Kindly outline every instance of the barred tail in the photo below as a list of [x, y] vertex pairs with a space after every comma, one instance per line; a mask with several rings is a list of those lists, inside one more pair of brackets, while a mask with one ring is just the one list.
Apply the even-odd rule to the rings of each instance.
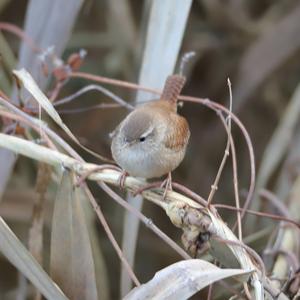
[[176, 105], [177, 99], [184, 85], [186, 80], [185, 77], [175, 74], [176, 75], [172, 75], [168, 76], [167, 80], [166, 80], [164, 88], [160, 99], [163, 100], [170, 101], [171, 103]]

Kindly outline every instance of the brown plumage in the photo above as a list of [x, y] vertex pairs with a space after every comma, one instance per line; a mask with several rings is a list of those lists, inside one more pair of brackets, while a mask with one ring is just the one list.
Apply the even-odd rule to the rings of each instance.
[[176, 74], [168, 77], [167, 79], [162, 93], [160, 99], [165, 100], [171, 102], [177, 109], [177, 100], [184, 85], [186, 80], [185, 77]]

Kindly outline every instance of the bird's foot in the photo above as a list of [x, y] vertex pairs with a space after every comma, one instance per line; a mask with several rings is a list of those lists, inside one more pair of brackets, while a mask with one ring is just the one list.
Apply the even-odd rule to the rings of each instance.
[[118, 180], [119, 186], [122, 190], [123, 189], [125, 188], [125, 183], [126, 177], [130, 174], [124, 170], [123, 169]]
[[155, 188], [164, 188], [163, 199], [164, 201], [165, 199], [168, 191], [172, 191], [172, 182], [171, 173], [169, 173], [166, 179], [161, 182], [161, 181], [148, 184], [145, 186], [136, 190], [133, 194], [134, 197], [138, 195], [143, 193], [144, 191]]
[[168, 190], [169, 191], [172, 191], [173, 190], [172, 185], [172, 179], [171, 172], [169, 172], [166, 179], [163, 181], [160, 187], [163, 188], [165, 188], [163, 195], [163, 200], [165, 200], [167, 195]]
[[133, 195], [134, 197], [138, 195], [143, 193], [144, 191], [154, 188], [159, 188], [161, 186], [161, 182], [159, 181], [160, 182], [156, 182], [150, 183], [146, 185], [145, 186], [138, 189], [134, 192], [133, 191]]

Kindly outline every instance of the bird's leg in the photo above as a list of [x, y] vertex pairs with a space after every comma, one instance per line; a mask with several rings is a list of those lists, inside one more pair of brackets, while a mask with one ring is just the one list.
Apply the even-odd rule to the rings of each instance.
[[167, 178], [161, 182], [155, 182], [148, 184], [145, 186], [139, 189], [133, 193], [133, 196], [140, 194], [145, 191], [154, 188], [165, 188], [163, 195], [163, 200], [165, 200], [167, 193], [168, 190], [171, 190], [172, 192], [172, 181], [171, 172], [169, 172]]
[[161, 182], [160, 181], [158, 182], [149, 183], [143, 187], [140, 188], [136, 190], [133, 194], [134, 197], [138, 195], [147, 190], [154, 188], [159, 188], [161, 186]]
[[163, 196], [164, 201], [167, 195], [168, 190], [171, 191], [173, 190], [172, 185], [172, 177], [171, 172], [169, 172], [166, 179], [163, 181], [160, 187], [163, 188], [165, 188], [163, 195]]

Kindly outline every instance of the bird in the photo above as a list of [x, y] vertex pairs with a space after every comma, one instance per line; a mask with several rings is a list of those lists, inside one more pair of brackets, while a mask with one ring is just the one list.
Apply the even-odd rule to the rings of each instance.
[[166, 186], [170, 186], [171, 182], [171, 173], [182, 161], [185, 155], [190, 136], [189, 124], [185, 118], [177, 113], [177, 101], [185, 82], [185, 77], [177, 74], [174, 74], [167, 77], [162, 93], [159, 99], [137, 107], [131, 112], [124, 119], [111, 134], [112, 139], [111, 150], [113, 158], [126, 174], [132, 176], [147, 179], [158, 178], [168, 174], [168, 178]]

